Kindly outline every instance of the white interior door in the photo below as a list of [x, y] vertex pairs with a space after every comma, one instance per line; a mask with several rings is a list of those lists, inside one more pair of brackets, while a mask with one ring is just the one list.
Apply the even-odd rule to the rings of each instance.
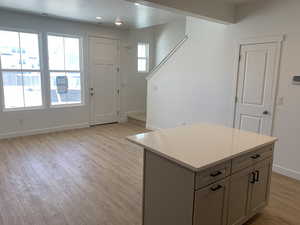
[[235, 120], [235, 127], [241, 129], [267, 135], [271, 135], [275, 100], [275, 94], [277, 78], [277, 54], [279, 54], [278, 43], [265, 43], [263, 44], [255, 44], [241, 45], [238, 78], [237, 98]]
[[118, 57], [118, 41], [110, 39], [95, 37], [89, 37], [89, 68], [90, 80], [91, 112], [91, 120], [90, 122], [92, 125], [110, 123], [119, 121], [118, 111], [119, 113], [119, 100]]

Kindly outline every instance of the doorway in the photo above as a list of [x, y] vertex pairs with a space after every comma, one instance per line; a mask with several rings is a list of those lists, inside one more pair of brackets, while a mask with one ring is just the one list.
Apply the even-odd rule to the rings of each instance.
[[119, 121], [120, 98], [119, 83], [119, 41], [111, 39], [99, 37], [89, 37], [89, 64], [90, 86], [90, 125], [96, 125], [117, 122]]
[[272, 135], [273, 122], [275, 109], [275, 104], [277, 88], [279, 64], [280, 58], [282, 37], [280, 38], [264, 38], [261, 40], [244, 41], [239, 44], [239, 56], [237, 74], [237, 80], [236, 99], [235, 112], [234, 127], [240, 129], [254, 132], [266, 135]]

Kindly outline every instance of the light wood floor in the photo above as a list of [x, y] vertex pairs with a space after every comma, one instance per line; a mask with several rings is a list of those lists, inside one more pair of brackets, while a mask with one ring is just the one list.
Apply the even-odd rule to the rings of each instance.
[[[141, 225], [142, 173], [142, 149], [124, 140], [126, 136], [147, 131], [136, 126], [128, 124], [112, 124], [85, 129], [4, 140], [0, 141], [0, 225]], [[270, 206], [260, 215], [246, 225], [295, 225], [300, 224], [300, 182], [274, 174], [272, 181], [272, 185]]]

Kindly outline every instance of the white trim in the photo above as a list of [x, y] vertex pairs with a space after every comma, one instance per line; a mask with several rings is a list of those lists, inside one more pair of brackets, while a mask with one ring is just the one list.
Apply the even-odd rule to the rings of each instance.
[[65, 103], [63, 104], [58, 104], [50, 105], [49, 107], [50, 109], [55, 108], [53, 109], [58, 108], [69, 108], [78, 107], [82, 107], [86, 105], [82, 103], [73, 103], [67, 104], [69, 103]]
[[32, 107], [24, 107], [8, 108], [3, 108], [2, 112], [4, 113], [7, 112], [25, 111], [30, 111], [43, 110], [47, 108], [44, 106], [34, 106]]
[[[146, 41], [138, 41], [136, 54], [137, 58], [137, 68], [136, 68], [138, 73], [140, 74], [149, 73], [150, 63], [150, 43]], [[139, 45], [145, 45], [146, 49], [146, 56], [144, 57], [139, 57], [138, 53]], [[146, 70], [139, 70], [138, 66], [138, 62], [141, 58], [141, 60], [146, 60]]]
[[234, 93], [232, 97], [233, 107], [232, 126], [235, 127], [236, 109], [237, 104], [236, 103], [236, 99], [238, 88], [239, 62], [241, 46], [243, 45], [256, 44], [273, 43], [277, 43], [277, 47], [275, 69], [274, 76], [275, 76], [272, 87], [273, 105], [272, 111], [273, 119], [271, 127], [271, 135], [273, 135], [274, 122], [276, 106], [276, 103], [278, 88], [280, 68], [280, 63], [282, 51], [282, 42], [284, 41], [285, 37], [284, 35], [273, 35], [275, 36], [270, 36], [254, 37], [241, 39], [237, 41], [235, 53], [234, 68], [235, 68], [234, 73]]
[[68, 130], [84, 128], [88, 128], [89, 127], [89, 123], [87, 122], [85, 123], [73, 124], [69, 125], [59, 126], [47, 128], [39, 129], [35, 129], [24, 131], [16, 132], [4, 133], [0, 134], [0, 139], [10, 138], [24, 136], [28, 136], [32, 135], [49, 133], [54, 132]]
[[278, 165], [276, 165], [274, 163], [273, 167], [273, 171], [283, 175], [286, 176], [299, 180], [300, 180], [300, 172], [298, 171], [293, 170], [282, 167]]
[[285, 36], [283, 35], [271, 35], [269, 36], [261, 36], [253, 37], [243, 38], [238, 41], [238, 42], [240, 45], [253, 44], [266, 43], [281, 42], [283, 41]]
[[[85, 92], [85, 77], [86, 75], [84, 69], [84, 41], [84, 37], [81, 35], [66, 34], [62, 33], [46, 32], [45, 35], [47, 54], [47, 65], [48, 87], [47, 87], [49, 94], [48, 104], [48, 108], [62, 108], [65, 106], [70, 106], [71, 104], [71, 107], [75, 105], [78, 106], [84, 106], [86, 105]], [[51, 70], [49, 66], [49, 36], [53, 36], [67, 38], [75, 38], [79, 40], [79, 70]], [[79, 73], [80, 75], [80, 83], [81, 101], [80, 103], [62, 104], [55, 104], [53, 105], [51, 101], [51, 73], [58, 73], [56, 72], [73, 73]], [[65, 49], [64, 51], [64, 58], [65, 56]], [[62, 107], [57, 107], [59, 105]], [[65, 42], [64, 45], [65, 47]]]
[[[45, 104], [44, 93], [45, 89], [44, 84], [44, 75], [45, 77], [44, 70], [43, 54], [42, 41], [42, 37], [43, 33], [40, 31], [24, 29], [14, 28], [6, 28], [0, 27], [0, 30], [5, 31], [15, 32], [18, 33], [19, 44], [19, 48], [21, 48], [20, 37], [20, 33], [26, 33], [33, 34], [37, 35], [38, 42], [39, 62], [40, 68], [38, 69], [23, 69], [21, 63], [21, 68], [19, 69], [3, 69], [1, 63], [1, 54], [0, 57], [0, 87], [1, 91], [0, 96], [0, 111], [4, 112], [15, 111], [21, 111], [45, 109], [46, 105]], [[5, 103], [4, 87], [3, 80], [3, 72], [21, 72], [22, 74], [22, 79], [24, 79], [23, 76], [23, 72], [35, 72], [40, 73], [41, 87], [41, 97], [42, 103], [40, 106], [28, 107], [25, 106], [25, 99], [24, 88], [23, 86], [23, 91], [24, 107], [8, 108], [6, 108]], [[22, 60], [22, 53], [20, 50], [20, 60]], [[23, 85], [24, 87], [24, 83], [23, 81]]]
[[153, 131], [159, 130], [163, 129], [157, 126], [150, 125], [146, 124], [146, 129]]

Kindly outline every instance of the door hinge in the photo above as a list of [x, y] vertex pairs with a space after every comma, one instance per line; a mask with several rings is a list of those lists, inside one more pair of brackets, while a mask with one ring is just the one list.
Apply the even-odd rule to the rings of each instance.
[[240, 54], [239, 57], [238, 61], [240, 62], [242, 57]]
[[238, 103], [238, 97], [236, 95], [235, 99], [235, 103]]
[[120, 72], [120, 68], [118, 66], [117, 68], [117, 72]]
[[117, 94], [120, 95], [120, 89], [117, 89]]

